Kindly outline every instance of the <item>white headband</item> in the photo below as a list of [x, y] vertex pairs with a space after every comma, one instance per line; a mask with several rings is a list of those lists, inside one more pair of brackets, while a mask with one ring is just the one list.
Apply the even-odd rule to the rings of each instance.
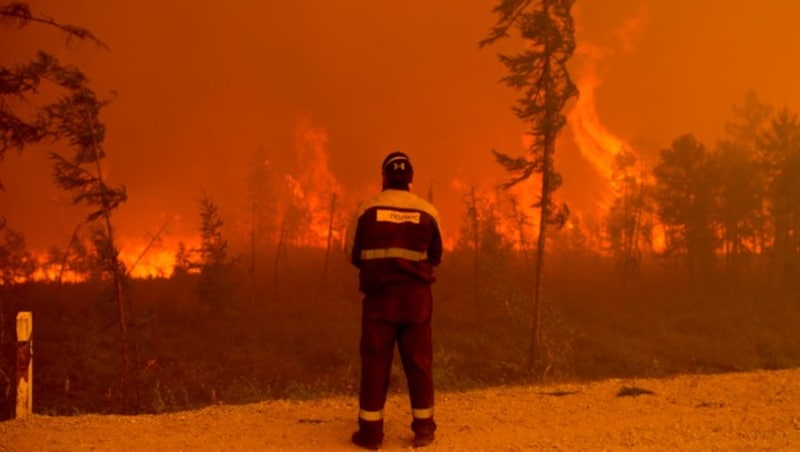
[[410, 162], [407, 156], [403, 155], [399, 155], [392, 158], [385, 162], [384, 166], [383, 164], [383, 169], [386, 170], [390, 163], [392, 163], [396, 161], [401, 160]]

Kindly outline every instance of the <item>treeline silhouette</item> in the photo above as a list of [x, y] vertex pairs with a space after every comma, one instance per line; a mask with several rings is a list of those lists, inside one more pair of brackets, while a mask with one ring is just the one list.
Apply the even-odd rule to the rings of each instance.
[[[247, 266], [238, 261], [222, 272], [203, 274], [177, 273], [171, 278], [127, 280], [125, 288], [132, 302], [130, 335], [132, 358], [130, 392], [124, 401], [120, 380], [119, 337], [110, 285], [102, 280], [61, 284], [37, 282], [2, 286], [5, 325], [2, 390], [4, 419], [12, 415], [14, 366], [13, 319], [16, 311], [31, 310], [34, 316], [34, 410], [41, 414], [77, 414], [91, 412], [159, 412], [197, 408], [215, 403], [243, 403], [274, 398], [307, 398], [338, 394], [355, 396], [357, 388], [360, 297], [356, 290], [356, 273], [342, 259], [332, 259], [326, 283], [319, 276], [325, 253], [319, 248], [288, 248], [286, 265], [281, 266], [277, 290], [272, 285], [269, 268], [258, 274], [256, 289], [260, 295], [252, 299]], [[613, 260], [584, 247], [579, 234], [558, 235], [558, 254], [552, 255], [548, 279], [548, 300], [542, 321], [547, 381], [615, 377], [660, 376], [690, 372], [713, 372], [796, 366], [800, 362], [799, 303], [792, 293], [767, 287], [755, 274], [747, 274], [735, 284], [714, 280], [689, 286], [684, 270], [655, 258], [644, 258], [640, 275], [623, 284]], [[513, 247], [494, 248], [487, 243], [478, 251], [481, 262], [477, 276], [473, 264], [474, 250], [459, 247], [448, 254], [435, 287], [435, 379], [440, 390], [461, 390], [475, 387], [530, 382], [525, 366], [530, 322], [530, 281], [523, 256]], [[395, 364], [392, 390], [403, 390], [402, 372]], [[477, 295], [471, 278], [479, 278]]]

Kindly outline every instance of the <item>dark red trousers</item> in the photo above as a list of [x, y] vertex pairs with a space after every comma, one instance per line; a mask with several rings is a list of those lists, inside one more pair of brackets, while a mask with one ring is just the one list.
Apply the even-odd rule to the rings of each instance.
[[[431, 286], [427, 284], [399, 284], [382, 288], [366, 295], [363, 301], [362, 320], [362, 334], [360, 344], [360, 353], [362, 365], [360, 393], [360, 408], [362, 412], [373, 413], [383, 410], [389, 385], [389, 380], [395, 345], [396, 343], [407, 379], [412, 409], [416, 413], [432, 412], [434, 401], [434, 393], [432, 373], [432, 338], [431, 327], [432, 301]], [[421, 413], [418, 417], [430, 417]]]

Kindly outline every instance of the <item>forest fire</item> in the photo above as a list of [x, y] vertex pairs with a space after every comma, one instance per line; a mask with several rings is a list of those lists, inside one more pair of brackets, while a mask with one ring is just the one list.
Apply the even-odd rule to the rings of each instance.
[[[800, 4], [739, 2], [627, 0], [611, 2], [538, 1], [396, 2], [389, 12], [384, 2], [311, 0], [304, 2], [241, 2], [233, 7], [207, 2], [0, 1], [0, 218], [0, 343], [9, 346], [0, 361], [0, 421], [13, 416], [13, 378], [25, 363], [37, 385], [36, 414], [160, 414], [228, 405], [335, 395], [355, 400], [371, 311], [393, 306], [408, 321], [432, 357], [437, 390], [458, 391], [485, 386], [517, 386], [608, 379], [602, 393], [536, 399], [555, 404], [632, 395], [619, 381], [647, 382], [638, 402], [655, 406], [666, 400], [653, 378], [799, 366], [800, 360], [800, 191], [799, 59], [789, 58], [800, 45], [792, 32]], [[408, 183], [408, 164], [393, 152], [407, 153], [414, 169], [410, 190], [439, 211], [402, 192], [374, 217], [364, 216], [360, 269], [349, 263], [342, 243], [360, 201], [372, 197], [389, 181]], [[35, 338], [13, 338], [13, 320], [18, 312], [34, 313]], [[325, 449], [347, 441], [342, 420], [314, 447]], [[287, 419], [301, 429], [320, 429], [317, 414], [302, 420]], [[697, 399], [706, 414], [721, 408], [714, 400]], [[536, 436], [508, 441], [536, 450]], [[446, 415], [438, 442], [450, 445]], [[531, 418], [522, 405], [504, 414]], [[394, 417], [387, 438], [399, 445]], [[444, 241], [445, 255], [439, 263], [438, 231]], [[294, 448], [308, 447], [307, 438], [296, 438]], [[249, 444], [265, 447], [257, 433]]]
[[[188, 237], [182, 240], [171, 239], [167, 237], [161, 237], [156, 240], [146, 241], [136, 241], [122, 237], [119, 258], [129, 277], [138, 279], [165, 278], [172, 276], [176, 263], [176, 257], [182, 244], [189, 250], [195, 250], [200, 247], [196, 237]], [[16, 283], [23, 283], [27, 280], [32, 281], [76, 283], [85, 281], [93, 277], [92, 270], [85, 267], [81, 269], [77, 268], [74, 262], [76, 256], [68, 255], [60, 260], [54, 260], [52, 254], [43, 253], [32, 256], [36, 264], [35, 269], [28, 278], [17, 279]]]
[[[228, 226], [222, 228], [227, 238], [235, 243], [234, 252], [240, 254], [252, 253], [256, 246], [297, 246], [319, 249], [340, 248], [347, 221], [361, 194], [353, 193], [353, 186], [343, 187], [330, 167], [329, 131], [325, 128], [313, 125], [309, 118], [302, 116], [295, 123], [291, 155], [294, 162], [283, 170], [270, 166], [273, 161], [286, 158], [272, 156], [264, 163], [271, 168], [259, 177], [273, 179], [258, 186], [271, 192], [253, 195], [263, 198], [259, 209], [268, 209], [268, 213], [252, 211], [233, 218], [223, 218]], [[613, 165], [620, 153], [632, 150], [624, 140], [607, 129], [598, 115], [596, 93], [602, 84], [600, 67], [609, 52], [583, 40], [576, 51], [582, 63], [577, 69], [576, 83], [581, 94], [569, 113], [569, 122], [573, 139], [582, 157], [590, 163], [601, 179], [592, 191], [601, 193], [599, 204], [589, 212], [573, 211], [574, 215], [604, 217], [620, 190]], [[445, 247], [450, 250], [476, 241], [470, 235], [469, 215], [490, 216], [497, 233], [514, 249], [530, 248], [535, 240], [539, 214], [536, 206], [541, 181], [535, 176], [505, 191], [486, 186], [485, 182], [469, 185], [455, 178], [449, 187], [461, 200], [438, 206], [449, 211], [461, 211], [460, 218], [448, 218], [449, 233], [445, 237]], [[198, 236], [184, 231], [178, 236], [166, 234], [155, 243], [132, 240], [129, 230], [121, 233], [120, 258], [133, 278], [162, 278], [171, 276], [179, 253], [178, 245], [182, 244], [189, 256], [196, 260], [201, 246]], [[85, 277], [69, 270], [61, 271], [52, 265], [42, 266], [32, 278], [40, 280], [79, 280]], [[630, 30], [638, 27], [641, 17], [627, 21], [618, 33], [622, 47], [630, 49], [632, 40]], [[569, 230], [578, 230], [585, 236], [595, 236], [584, 222], [570, 220], [567, 225]], [[597, 237], [591, 243], [596, 253], [605, 253], [603, 238]], [[522, 145], [525, 149], [531, 137], [522, 136]], [[663, 237], [655, 237], [656, 243], [663, 243]], [[46, 256], [42, 255], [38, 261], [47, 262]], [[260, 242], [247, 245], [248, 240]], [[571, 177], [567, 168], [565, 177]], [[270, 218], [254, 218], [258, 215]]]
[[[340, 248], [344, 228], [343, 219], [347, 200], [339, 183], [329, 168], [329, 156], [326, 147], [327, 135], [324, 129], [312, 127], [307, 120], [299, 120], [297, 127], [294, 151], [296, 161], [294, 175], [289, 173], [265, 186], [273, 187], [272, 192], [259, 194], [275, 205], [264, 231], [258, 232], [268, 236], [266, 246], [291, 245], [325, 250], [329, 247]], [[200, 255], [202, 246], [199, 227], [197, 235], [176, 236], [163, 230], [148, 239], [136, 239], [123, 235], [119, 237], [119, 259], [131, 278], [170, 278], [176, 266], [189, 265], [188, 271], [196, 271], [202, 264]], [[61, 262], [46, 253], [41, 253], [36, 257], [37, 267], [29, 278], [34, 281], [81, 282], [92, 276], [88, 271], [73, 270], [72, 262], [76, 257], [68, 252]], [[250, 235], [252, 224], [245, 218], [231, 223], [239, 226], [235, 229], [222, 227], [225, 236], [237, 239], [236, 234]], [[279, 234], [273, 233], [272, 228], [280, 230]], [[265, 172], [264, 177], [274, 177]], [[188, 262], [181, 263], [180, 258]]]
[[60, 269], [40, 266], [31, 274], [29, 278], [22, 278], [14, 282], [19, 284], [31, 281], [52, 282], [58, 282], [77, 283], [86, 281], [87, 277], [70, 270], [61, 271]]
[[123, 240], [119, 257], [126, 269], [129, 276], [133, 278], [167, 278], [172, 276], [180, 250], [181, 246], [189, 250], [199, 250], [200, 244], [196, 237], [189, 237], [178, 240], [166, 237], [158, 239], [154, 242], [134, 242], [130, 240]]
[[[329, 45], [352, 49], [351, 38], [339, 36], [336, 43], [324, 43], [308, 36], [297, 43], [299, 55], [317, 63], [306, 79], [291, 71], [275, 71], [279, 67], [300, 69], [291, 58], [267, 65], [237, 57], [218, 67], [202, 67], [197, 76], [234, 77], [240, 83], [263, 87], [251, 97], [212, 89], [207, 102], [223, 101], [210, 109], [198, 107], [197, 93], [206, 86], [224, 86], [216, 82], [183, 88], [181, 83], [163, 86], [150, 79], [134, 80], [112, 71], [116, 80], [104, 72], [100, 82], [124, 81], [109, 117], [108, 147], [114, 182], [131, 186], [127, 212], [120, 212], [114, 222], [119, 237], [129, 240], [148, 227], [140, 219], [164, 211], [189, 219], [196, 215], [196, 187], [208, 187], [213, 199], [226, 211], [223, 229], [236, 254], [249, 252], [253, 221], [235, 198], [245, 171], [230, 166], [221, 178], [211, 157], [213, 153], [196, 132], [207, 128], [217, 147], [231, 151], [230, 162], [259, 142], [271, 143], [272, 182], [268, 224], [257, 235], [261, 245], [287, 244], [322, 249], [338, 245], [367, 178], [375, 176], [362, 163], [378, 159], [369, 153], [409, 142], [408, 151], [417, 156], [443, 154], [420, 167], [430, 173], [417, 184], [424, 187], [430, 179], [452, 180], [453, 161], [465, 162], [478, 197], [498, 209], [497, 229], [515, 247], [534, 238], [539, 211], [534, 206], [541, 186], [535, 177], [506, 192], [495, 191], [496, 177], [486, 168], [494, 165], [486, 151], [509, 136], [511, 150], [519, 147], [519, 133], [504, 101], [479, 114], [478, 103], [436, 97], [448, 92], [454, 74], [491, 75], [492, 84], [469, 87], [477, 93], [490, 93], [493, 100], [508, 92], [496, 84], [494, 59], [488, 56], [475, 73], [460, 68], [429, 80], [395, 77], [392, 70], [382, 74], [383, 85], [378, 103], [371, 103], [376, 91], [364, 91], [370, 77], [343, 68], [361, 67], [358, 59], [320, 60], [311, 49]], [[564, 197], [577, 219], [569, 224], [587, 235], [599, 235], [578, 217], [591, 217], [599, 224], [622, 190], [613, 165], [621, 152], [645, 153], [627, 143], [632, 131], [618, 132], [607, 126], [603, 114], [637, 124], [649, 136], [659, 122], [642, 123], [630, 107], [632, 99], [619, 93], [619, 81], [608, 80], [610, 71], [618, 78], [617, 63], [626, 56], [646, 57], [638, 48], [647, 44], [643, 32], [659, 25], [648, 23], [648, 5], [639, 4], [610, 13], [602, 28], [596, 25], [591, 5], [576, 5], [577, 47], [573, 77], [581, 94], [568, 112], [569, 139], [581, 156], [599, 176], [591, 179], [592, 186], [573, 190], [570, 197], [589, 191], [598, 205], [593, 208]], [[125, 128], [131, 121], [119, 121], [131, 111], [134, 119], [142, 116], [136, 97], [161, 105], [164, 99], [175, 99], [174, 105], [188, 104], [175, 130], [186, 136], [159, 135], [153, 127], [139, 127], [140, 142], [134, 147]], [[143, 247], [122, 245], [122, 259], [137, 277], [171, 275], [169, 254], [177, 254], [176, 242], [197, 243], [195, 230], [185, 227], [171, 236], [172, 243], [146, 252], [134, 266]], [[437, 200], [447, 232], [445, 240], [450, 250], [458, 244], [471, 187], [451, 185]], [[453, 105], [460, 125], [469, 117], [482, 118], [475, 130], [460, 128], [457, 133], [434, 120], [441, 114], [419, 107], [435, 97], [440, 105]], [[224, 34], [208, 48], [208, 59], [238, 55], [240, 41], [254, 24], [246, 17], [240, 17], [242, 34]], [[121, 39], [116, 29], [100, 29], [97, 34], [108, 38], [118, 67], [140, 55], [135, 43]], [[41, 250], [64, 237], [24, 218], [17, 221]], [[148, 176], [156, 165], [141, 164], [156, 161], [165, 148], [176, 155], [163, 163], [199, 162], [189, 172], [180, 167]], [[42, 45], [36, 33], [27, 33], [28, 41], [20, 41], [13, 57], [23, 57]], [[583, 183], [572, 171], [572, 154], [557, 164], [567, 185]], [[109, 57], [95, 55], [92, 48], [80, 48], [80, 56], [102, 66]], [[440, 62], [433, 57], [425, 60], [425, 68], [448, 67], [454, 61]], [[154, 182], [172, 180], [179, 189], [163, 191]], [[192, 68], [198, 64], [189, 53], [180, 55], [182, 64]], [[315, 72], [335, 85], [316, 85]], [[652, 229], [654, 243], [665, 243], [657, 228]], [[64, 14], [70, 9], [53, 3], [54, 14]], [[472, 20], [482, 31], [486, 23], [477, 14]], [[601, 108], [608, 98], [615, 99], [615, 109]], [[382, 56], [375, 64], [384, 65], [396, 60]], [[152, 207], [162, 197], [169, 200], [168, 206]], [[418, 48], [440, 57], [441, 49]], [[30, 192], [39, 192], [51, 182], [42, 182]], [[173, 57], [153, 54], [154, 62]], [[145, 114], [161, 117], [158, 107]], [[295, 95], [288, 96], [283, 88], [290, 88]], [[15, 197], [26, 191], [14, 188]], [[420, 69], [433, 77], [439, 73]], [[19, 204], [42, 205], [34, 201]]]
[[[601, 46], [584, 39], [577, 44], [576, 55], [581, 63], [576, 72], [575, 81], [580, 93], [579, 97], [568, 117], [573, 138], [581, 154], [593, 167], [601, 177], [602, 182], [605, 186], [595, 187], [601, 194], [599, 207], [604, 215], [615, 198], [621, 194], [615, 162], [622, 153], [635, 153], [634, 149], [622, 138], [609, 130], [603, 123], [597, 112], [597, 93], [602, 84], [602, 69], [608, 58], [618, 52], [615, 48]], [[646, 22], [646, 13], [641, 9], [636, 15], [625, 20], [614, 34], [617, 40], [616, 45], [625, 53], [631, 53], [635, 49], [637, 35], [641, 33]]]

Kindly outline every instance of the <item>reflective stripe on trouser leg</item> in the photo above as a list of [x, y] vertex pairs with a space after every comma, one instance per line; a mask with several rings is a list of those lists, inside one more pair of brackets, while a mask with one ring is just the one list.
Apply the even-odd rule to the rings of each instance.
[[412, 408], [412, 415], [414, 419], [428, 419], [433, 417], [434, 411], [432, 407], [430, 408], [426, 408], [422, 409]]
[[358, 415], [359, 418], [365, 421], [372, 421], [370, 422], [377, 421], [383, 419], [383, 410], [376, 411], [372, 411], [360, 409]]

